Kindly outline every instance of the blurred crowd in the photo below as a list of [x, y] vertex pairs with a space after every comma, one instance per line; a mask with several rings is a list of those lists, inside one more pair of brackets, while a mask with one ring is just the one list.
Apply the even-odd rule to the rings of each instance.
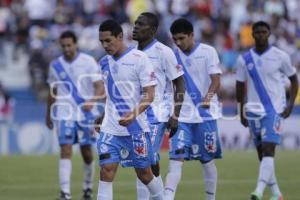
[[267, 21], [271, 25], [272, 31], [270, 42], [289, 53], [300, 76], [300, 2], [296, 0], [0, 0], [0, 67], [6, 66], [6, 57], [2, 47], [5, 42], [11, 42], [14, 47], [13, 59], [18, 59], [20, 54], [27, 54], [29, 58], [28, 67], [31, 77], [32, 87], [40, 99], [45, 99], [41, 92], [47, 89], [46, 82], [49, 61], [61, 54], [57, 40], [61, 32], [70, 29], [75, 31], [79, 38], [78, 43], [80, 50], [86, 52], [99, 59], [104, 53], [98, 40], [98, 26], [105, 18], [113, 18], [122, 24], [126, 40], [129, 44], [133, 43], [131, 36], [132, 25], [137, 16], [144, 11], [156, 12], [160, 19], [160, 27], [157, 35], [158, 39], [169, 46], [173, 45], [168, 31], [172, 21], [181, 16], [188, 18], [194, 25], [194, 32], [197, 40], [214, 46], [218, 51], [224, 71], [220, 96], [225, 102], [233, 102], [235, 81], [234, 74], [235, 63], [239, 53], [251, 47], [254, 41], [251, 36], [251, 26], [254, 21], [261, 20]]

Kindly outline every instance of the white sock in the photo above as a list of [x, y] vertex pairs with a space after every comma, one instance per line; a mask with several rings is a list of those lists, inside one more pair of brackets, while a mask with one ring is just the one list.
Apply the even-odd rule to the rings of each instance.
[[64, 191], [62, 192], [70, 194], [70, 180], [71, 176], [72, 168], [71, 160], [69, 159], [60, 159], [59, 162], [59, 180], [61, 191]]
[[268, 184], [271, 177], [274, 172], [274, 158], [272, 157], [263, 157], [263, 158], [260, 164], [259, 175], [256, 189], [254, 190], [258, 193], [262, 195], [267, 184]]
[[165, 200], [173, 200], [175, 196], [177, 185], [179, 184], [181, 177], [182, 172], [182, 168], [183, 162], [181, 161], [174, 160], [170, 160], [169, 163], [169, 169], [168, 173], [166, 177], [164, 195], [165, 193]]
[[150, 193], [146, 185], [144, 185], [137, 177], [136, 179], [137, 195], [137, 200], [149, 200], [150, 197]]
[[164, 189], [160, 183], [160, 180], [158, 179], [154, 176], [153, 175], [153, 179], [149, 182], [151, 183], [148, 183], [147, 187], [150, 193], [151, 197], [152, 200], [163, 200], [164, 198]]
[[94, 174], [95, 172], [94, 161], [93, 161], [89, 164], [84, 163], [83, 169], [84, 171], [84, 176], [83, 189], [85, 190], [89, 188], [90, 189], [94, 188], [93, 187]]
[[206, 190], [207, 200], [215, 200], [217, 184], [217, 169], [213, 160], [207, 163], [203, 164], [202, 163], [203, 169], [203, 174], [205, 185]]
[[282, 194], [277, 183], [276, 175], [275, 174], [275, 169], [273, 174], [272, 174], [270, 179], [268, 185], [269, 186], [271, 190], [273, 195], [275, 194], [279, 195], [283, 195]]
[[102, 181], [100, 179], [99, 183], [98, 188], [97, 200], [112, 200], [113, 198], [113, 191], [112, 182], [108, 182]]

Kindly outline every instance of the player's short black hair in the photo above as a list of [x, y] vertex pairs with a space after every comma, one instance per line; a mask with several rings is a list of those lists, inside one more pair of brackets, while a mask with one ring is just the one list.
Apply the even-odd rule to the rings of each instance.
[[180, 19], [175, 20], [172, 24], [170, 28], [171, 33], [174, 34], [180, 33], [189, 34], [193, 32], [193, 27], [192, 23], [187, 20], [188, 19], [182, 18], [178, 18]]
[[110, 31], [112, 35], [116, 37], [117, 36], [121, 33], [123, 33], [123, 32], [122, 28], [120, 24], [114, 20], [110, 19], [108, 19], [101, 23], [101, 25], [99, 27], [99, 32]]
[[60, 36], [60, 40], [63, 39], [68, 38], [72, 38], [75, 44], [76, 42], [77, 44], [77, 37], [73, 31], [67, 30], [69, 31], [64, 31]]
[[271, 30], [270, 26], [267, 22], [263, 21], [259, 21], [255, 22], [252, 26], [252, 30], [254, 33], [254, 30], [258, 27], [262, 26], [266, 27], [270, 32]]
[[148, 12], [142, 12], [144, 13], [139, 14], [146, 17], [148, 21], [150, 26], [156, 28], [158, 28], [159, 24], [159, 22], [158, 18], [154, 13]]

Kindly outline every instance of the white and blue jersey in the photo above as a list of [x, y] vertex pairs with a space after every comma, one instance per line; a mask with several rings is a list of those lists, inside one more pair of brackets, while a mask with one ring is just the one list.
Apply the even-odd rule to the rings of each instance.
[[173, 51], [168, 47], [155, 39], [142, 50], [145, 52], [153, 65], [155, 74], [158, 82], [155, 88], [155, 97], [152, 103], [150, 108], [148, 108], [146, 113], [150, 123], [165, 122], [169, 120], [171, 112], [170, 105], [170, 100], [167, 92], [169, 92], [173, 80], [183, 75], [183, 71], [181, 67], [178, 63], [175, 56]]
[[101, 59], [100, 64], [101, 72], [107, 95], [105, 111], [105, 116], [102, 123], [100, 137], [97, 144], [100, 165], [103, 165], [113, 163], [121, 163], [122, 166], [126, 167], [145, 168], [150, 166], [153, 159], [153, 155], [149, 132], [150, 131], [149, 126], [145, 112], [138, 115], [134, 121], [126, 127], [119, 125], [119, 120], [126, 112], [130, 112], [137, 106], [138, 106], [142, 98], [142, 88], [149, 86], [153, 86], [157, 84], [157, 82], [153, 67], [146, 54], [141, 51], [132, 48], [128, 48], [118, 59], [108, 55]]
[[[85, 100], [91, 99], [94, 95], [94, 82], [101, 80], [100, 72], [97, 63], [92, 56], [90, 56], [84, 53], [78, 53], [76, 57], [73, 61], [69, 62], [65, 60], [63, 56], [59, 57], [51, 63], [49, 69], [49, 73], [47, 82], [51, 88], [57, 88], [57, 92], [55, 104], [55, 113], [53, 113], [56, 120], [67, 120], [78, 121], [85, 120], [86, 117], [81, 108]], [[92, 114], [97, 117], [98, 111], [95, 106], [92, 110]], [[82, 98], [79, 106], [78, 104], [78, 99], [75, 98]], [[78, 94], [73, 94], [76, 92]]]
[[173, 95], [172, 90], [172, 81], [177, 78], [183, 75], [183, 71], [181, 67], [178, 63], [175, 56], [173, 51], [168, 47], [155, 39], [151, 43], [146, 46], [142, 51], [146, 53], [154, 68], [154, 71], [158, 82], [155, 88], [155, 96], [154, 100], [147, 110], [146, 109], [147, 118], [150, 124], [150, 130], [151, 142], [153, 147], [154, 157], [154, 164], [159, 161], [159, 153], [163, 138], [166, 128], [166, 122], [169, 120], [172, 110]]
[[186, 88], [184, 99], [179, 118], [179, 122], [192, 123], [198, 123], [209, 120], [214, 120], [220, 117], [220, 112], [218, 98], [216, 94], [212, 97], [211, 101], [211, 105], [209, 109], [201, 109], [202, 98], [204, 98], [208, 91], [211, 81], [210, 75], [215, 74], [221, 74], [222, 72], [219, 65], [220, 64], [217, 52], [214, 48], [208, 45], [199, 42], [189, 54], [186, 54], [179, 49], [175, 49], [175, 53], [177, 60], [184, 70], [184, 76]]
[[91, 136], [92, 125], [96, 116], [98, 115], [98, 111], [95, 105], [91, 111], [92, 112], [87, 112], [83, 111], [82, 107], [85, 101], [93, 97], [94, 95], [94, 82], [100, 81], [100, 72], [97, 64], [94, 58], [84, 53], [78, 53], [75, 59], [70, 62], [65, 60], [63, 56], [61, 56], [51, 62], [49, 70], [48, 81], [50, 88], [57, 88], [57, 93], [55, 97], [55, 103], [52, 105], [51, 116], [55, 123], [58, 132], [59, 144], [71, 144], [77, 142], [83, 145], [89, 143], [89, 139]]
[[[236, 80], [242, 82], [246, 82], [247, 86], [247, 96], [246, 111], [264, 115], [266, 111], [260, 96], [268, 96], [271, 102], [273, 108], [275, 109], [276, 113], [282, 113], [286, 105], [286, 96], [285, 91], [284, 76], [290, 77], [296, 73], [296, 69], [292, 66], [291, 61], [288, 54], [284, 52], [276, 47], [270, 46], [264, 53], [260, 55], [256, 53], [254, 49], [251, 49], [247, 52], [251, 57], [253, 61], [253, 64], [246, 64], [245, 58], [242, 56], [239, 57], [237, 63]], [[260, 81], [259, 82], [264, 89], [262, 90], [258, 90], [256, 89], [258, 82], [253, 80], [248, 71], [248, 67], [250, 70], [254, 69]]]
[[184, 71], [184, 75], [186, 91], [179, 118], [179, 123], [177, 131], [170, 140], [170, 150], [169, 155], [171, 159], [177, 159], [182, 158], [188, 160], [194, 159], [202, 161], [209, 161], [213, 159], [222, 157], [222, 152], [219, 139], [216, 119], [219, 117], [220, 113], [218, 100], [216, 95], [213, 96], [211, 101], [210, 108], [206, 109], [201, 107], [202, 100], [207, 93], [211, 82], [210, 74], [222, 74], [221, 70], [219, 66], [219, 59], [216, 51], [213, 47], [201, 43], [196, 45], [192, 51], [188, 54], [186, 54], [179, 49], [174, 50], [178, 62], [182, 67]]
[[245, 111], [249, 124], [250, 131], [254, 136], [255, 145], [258, 145], [262, 142], [271, 142], [276, 144], [280, 144], [280, 125], [282, 120], [280, 114], [284, 109], [286, 105], [286, 101], [284, 77], [289, 77], [295, 74], [296, 70], [292, 65], [288, 54], [273, 46], [270, 46], [266, 51], [261, 54], [256, 53], [255, 49], [251, 49], [238, 58], [236, 74], [237, 81], [247, 83], [247, 101], [245, 105]]
[[105, 110], [105, 116], [102, 123], [101, 131], [115, 135], [123, 136], [130, 135], [130, 131], [137, 131], [150, 132], [146, 114], [144, 112], [137, 116], [135, 121], [128, 127], [126, 127], [119, 125], [119, 121], [125, 112], [131, 112], [139, 104], [142, 97], [142, 87], [153, 86], [157, 84], [156, 76], [152, 66], [146, 54], [141, 51], [132, 48], [128, 48], [126, 52], [117, 59], [108, 55], [101, 59], [100, 64], [102, 79], [104, 83], [107, 96]]

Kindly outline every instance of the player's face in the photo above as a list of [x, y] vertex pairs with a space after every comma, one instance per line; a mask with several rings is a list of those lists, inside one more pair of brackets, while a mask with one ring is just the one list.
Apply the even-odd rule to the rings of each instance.
[[263, 26], [259, 26], [255, 28], [252, 34], [253, 37], [255, 41], [256, 45], [266, 45], [268, 43], [268, 39], [270, 35], [270, 32], [267, 27]]
[[107, 54], [112, 55], [114, 55], [118, 53], [121, 47], [122, 41], [122, 33], [121, 33], [117, 36], [113, 36], [110, 31], [102, 31], [104, 32], [99, 32], [99, 40], [105, 50]]
[[133, 40], [140, 41], [148, 39], [152, 37], [153, 37], [154, 33], [152, 32], [155, 31], [153, 27], [152, 28], [148, 22], [147, 17], [140, 15], [136, 21], [135, 20], [133, 31], [133, 36], [132, 34]]
[[176, 45], [177, 46], [183, 51], [188, 51], [192, 48], [193, 42], [193, 33], [188, 34], [182, 33], [179, 33], [172, 35], [173, 40]]
[[74, 58], [75, 55], [77, 50], [77, 46], [73, 39], [71, 38], [64, 38], [60, 40], [60, 44], [64, 55], [66, 58], [70, 59]]

